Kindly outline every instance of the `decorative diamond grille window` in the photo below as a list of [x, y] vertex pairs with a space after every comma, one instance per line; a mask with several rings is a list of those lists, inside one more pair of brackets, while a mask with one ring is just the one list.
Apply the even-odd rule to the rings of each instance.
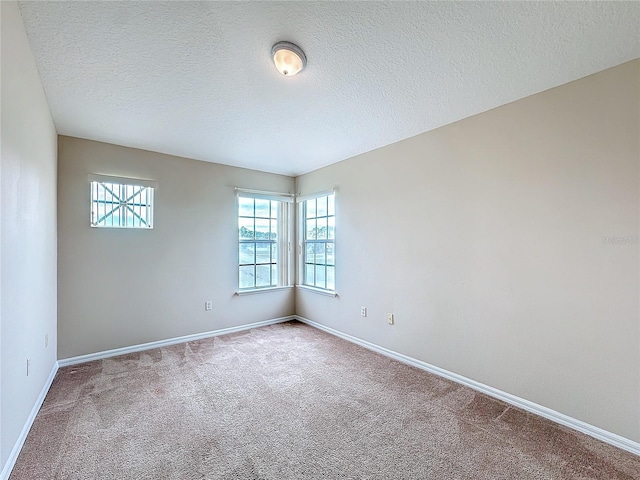
[[154, 186], [145, 181], [137, 181], [146, 185], [135, 184], [136, 179], [121, 179], [92, 176], [90, 183], [91, 187], [91, 226], [105, 228], [134, 228], [149, 229], [153, 228], [153, 218]]

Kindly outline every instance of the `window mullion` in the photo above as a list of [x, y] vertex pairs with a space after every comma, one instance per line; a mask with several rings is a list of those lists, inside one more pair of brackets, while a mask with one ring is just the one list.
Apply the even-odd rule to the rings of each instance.
[[253, 241], [254, 239], [253, 246], [253, 288], [256, 288], [257, 280], [257, 245], [256, 240], [256, 219], [255, 202], [254, 198], [252, 202], [253, 204], [253, 217], [252, 221], [253, 227]]

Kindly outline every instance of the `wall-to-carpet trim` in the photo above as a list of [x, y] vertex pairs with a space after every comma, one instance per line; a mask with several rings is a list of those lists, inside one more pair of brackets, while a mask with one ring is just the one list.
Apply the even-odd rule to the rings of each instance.
[[137, 352], [170, 345], [192, 341], [251, 329], [297, 319], [295, 316], [287, 316], [244, 325], [184, 336], [153, 342], [120, 348], [63, 359], [56, 362], [35, 404], [11, 453], [0, 474], [0, 480], [7, 480], [13, 468], [31, 427], [42, 405], [54, 379], [59, 367], [67, 366], [129, 353]]
[[300, 316], [294, 315], [249, 324], [137, 345], [63, 359], [55, 363], [9, 456], [0, 474], [0, 480], [7, 480], [22, 448], [32, 425], [43, 403], [59, 367], [67, 366], [115, 356], [130, 353], [227, 334], [293, 320], [297, 320], [361, 346], [402, 362], [451, 380], [469, 387], [515, 406], [591, 436], [597, 439], [640, 456], [640, 443], [636, 442], [537, 404], [427, 363], [336, 330]]
[[296, 316], [286, 316], [239, 326], [210, 331], [202, 333], [189, 335], [158, 341], [124, 347], [83, 355], [62, 359], [58, 361], [59, 366], [63, 367], [111, 357], [136, 352], [192, 341], [241, 331], [293, 320], [295, 320]]
[[14, 446], [0, 474], [0, 480], [7, 480], [14, 466], [20, 452], [24, 444], [31, 427], [42, 405], [54, 379], [59, 367], [58, 362], [55, 362], [48, 377], [45, 382], [41, 391], [34, 404], [32, 409]]
[[351, 342], [389, 357], [469, 387], [522, 409], [578, 431], [619, 448], [640, 456], [640, 443], [631, 440], [535, 403], [465, 377], [427, 363], [339, 331], [303, 317], [295, 315], [296, 319], [304, 323]]

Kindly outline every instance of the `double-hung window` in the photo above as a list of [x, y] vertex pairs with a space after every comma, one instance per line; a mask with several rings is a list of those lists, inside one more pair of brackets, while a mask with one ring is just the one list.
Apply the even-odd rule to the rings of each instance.
[[255, 193], [249, 190], [237, 189], [238, 197], [238, 245], [239, 291], [246, 291], [272, 287], [288, 286], [290, 275], [289, 269], [290, 205], [292, 201], [292, 195], [283, 195], [263, 193]]
[[311, 198], [304, 199], [300, 203], [300, 207], [302, 246], [302, 262], [301, 270], [302, 284], [308, 286], [335, 292], [335, 194], [331, 193]]
[[91, 214], [90, 223], [91, 227], [149, 229], [153, 228], [154, 191], [157, 186], [156, 182], [147, 180], [99, 175], [91, 174], [89, 178], [91, 194]]

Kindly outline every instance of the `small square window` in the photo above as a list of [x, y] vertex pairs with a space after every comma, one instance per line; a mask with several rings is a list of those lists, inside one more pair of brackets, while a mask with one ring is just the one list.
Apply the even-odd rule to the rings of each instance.
[[149, 229], [153, 228], [153, 217], [154, 187], [150, 185], [139, 185], [132, 179], [128, 179], [123, 183], [117, 178], [90, 178], [91, 196], [91, 227], [108, 228], [136, 228]]

